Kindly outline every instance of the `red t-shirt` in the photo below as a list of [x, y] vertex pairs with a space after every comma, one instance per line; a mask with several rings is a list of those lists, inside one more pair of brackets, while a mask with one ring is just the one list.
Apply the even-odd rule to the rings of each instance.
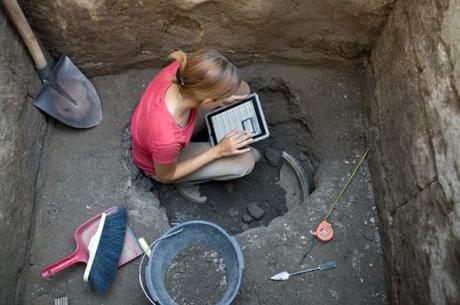
[[189, 142], [195, 125], [197, 112], [196, 109], [192, 109], [187, 125], [183, 127], [178, 126], [173, 116], [168, 110], [166, 106], [164, 97], [175, 76], [180, 64], [176, 61], [165, 68], [154, 78], [148, 86], [135, 110], [131, 121], [132, 141], [132, 157], [137, 166], [141, 169], [148, 175], [155, 175], [154, 162], [161, 164], [167, 164], [175, 162], [180, 152]]

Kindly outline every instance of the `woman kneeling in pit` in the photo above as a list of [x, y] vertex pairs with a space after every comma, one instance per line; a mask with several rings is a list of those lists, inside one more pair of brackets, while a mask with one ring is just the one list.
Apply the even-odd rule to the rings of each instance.
[[131, 123], [132, 137], [132, 156], [135, 163], [147, 175], [163, 183], [173, 183], [181, 194], [189, 200], [198, 203], [206, 202], [206, 197], [199, 193], [199, 184], [213, 180], [229, 180], [245, 176], [251, 172], [255, 164], [260, 158], [259, 151], [247, 145], [252, 143], [251, 135], [236, 130], [230, 131], [217, 145], [212, 146], [207, 142], [190, 142], [190, 138], [205, 127], [204, 114], [211, 109], [227, 105], [245, 98], [249, 91], [247, 83], [241, 80], [239, 70], [224, 55], [213, 49], [201, 49], [188, 56], [183, 51], [176, 51], [169, 55], [174, 61], [158, 73], [148, 86], [141, 99], [133, 115]]

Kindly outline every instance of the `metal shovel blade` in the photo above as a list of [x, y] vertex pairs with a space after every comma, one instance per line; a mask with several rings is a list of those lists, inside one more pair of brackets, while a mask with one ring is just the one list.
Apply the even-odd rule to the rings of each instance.
[[54, 68], [51, 77], [45, 80], [43, 85], [39, 92], [34, 98], [33, 103], [35, 106], [59, 121], [74, 128], [89, 128], [98, 125], [102, 120], [102, 112], [100, 100], [96, 91], [93, 85], [73, 63], [67, 56], [62, 56]]

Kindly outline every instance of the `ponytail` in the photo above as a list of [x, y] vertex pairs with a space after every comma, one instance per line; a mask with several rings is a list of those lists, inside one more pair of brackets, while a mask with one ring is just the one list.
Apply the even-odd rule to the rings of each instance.
[[183, 72], [186, 66], [187, 62], [187, 55], [183, 51], [179, 50], [172, 52], [168, 57], [177, 61], [180, 63], [180, 72]]

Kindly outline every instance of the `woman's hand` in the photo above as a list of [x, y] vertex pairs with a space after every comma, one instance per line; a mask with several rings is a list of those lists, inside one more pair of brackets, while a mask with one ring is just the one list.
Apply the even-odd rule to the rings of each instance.
[[250, 151], [250, 148], [246, 147], [248, 145], [253, 142], [252, 134], [246, 134], [240, 130], [235, 129], [226, 135], [225, 135], [223, 139], [214, 147], [216, 149], [217, 155], [219, 158], [233, 155], [240, 154]]
[[244, 99], [247, 98], [248, 95], [233, 95], [229, 97], [224, 99], [222, 105], [224, 106], [229, 105], [233, 103]]

